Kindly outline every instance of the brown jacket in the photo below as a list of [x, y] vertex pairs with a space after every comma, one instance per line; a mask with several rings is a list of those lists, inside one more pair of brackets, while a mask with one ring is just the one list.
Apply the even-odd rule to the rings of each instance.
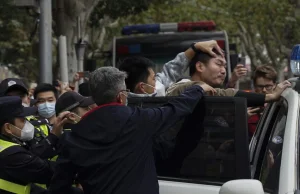
[[[185, 91], [185, 90], [193, 85], [195, 85], [200, 84], [205, 82], [197, 81], [187, 81], [185, 82], [179, 82], [172, 85], [168, 88], [166, 92], [166, 96], [178, 96]], [[215, 90], [218, 92], [213, 96], [235, 96], [238, 90], [232, 89], [234, 88], [223, 89], [219, 88], [215, 88]]]

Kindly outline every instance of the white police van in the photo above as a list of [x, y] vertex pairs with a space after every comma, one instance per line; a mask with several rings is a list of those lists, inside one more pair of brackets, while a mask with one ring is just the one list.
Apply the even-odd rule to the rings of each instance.
[[[202, 99], [192, 115], [177, 123], [167, 134], [163, 134], [156, 140], [156, 144], [160, 151], [156, 165], [160, 187], [160, 194], [258, 194], [264, 193], [275, 194], [300, 194], [299, 159], [299, 105], [300, 80], [295, 79], [292, 88], [286, 89], [278, 102], [270, 103], [266, 108], [260, 120], [255, 135], [249, 140], [247, 126], [247, 99], [231, 97], [206, 97]], [[162, 104], [170, 99], [166, 98], [138, 99], [129, 99], [129, 103], [144, 107], [154, 107]], [[173, 145], [164, 145], [166, 142], [173, 142]], [[168, 146], [173, 148], [168, 150]]]
[[[142, 56], [148, 58], [153, 61], [156, 65], [154, 69], [156, 73], [162, 71], [163, 65], [169, 61], [173, 60], [178, 53], [183, 52], [190, 47], [191, 44], [195, 42], [211, 40], [216, 40], [220, 47], [225, 51], [225, 55], [227, 62], [227, 69], [228, 75], [226, 79], [230, 78], [232, 70], [235, 66], [238, 60], [230, 54], [236, 49], [231, 49], [226, 31], [216, 31], [216, 25], [214, 21], [199, 21], [197, 22], [164, 23], [154, 24], [143, 24], [127, 26], [123, 27], [121, 37], [114, 37], [111, 48], [111, 56], [110, 61], [105, 62], [107, 66], [111, 66], [118, 67], [118, 63], [127, 57], [136, 56]], [[236, 62], [231, 63], [231, 59]]]

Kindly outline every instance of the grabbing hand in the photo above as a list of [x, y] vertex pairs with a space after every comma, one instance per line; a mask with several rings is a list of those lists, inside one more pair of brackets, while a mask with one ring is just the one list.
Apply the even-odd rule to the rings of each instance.
[[[211, 40], [209, 41], [198, 42], [195, 44], [195, 48], [202, 51], [203, 52], [207, 53], [213, 57], [217, 57], [217, 55], [221, 55], [224, 56], [222, 49], [221, 49], [215, 40]], [[217, 53], [216, 53], [212, 50], [216, 50]]]
[[203, 82], [198, 83], [198, 84], [201, 88], [202, 86], [202, 88], [206, 94], [211, 95], [209, 96], [214, 96], [216, 94], [216, 90], [214, 88]]
[[271, 101], [275, 101], [279, 100], [279, 99], [281, 95], [285, 89], [291, 86], [291, 83], [288, 81], [286, 80], [282, 82], [277, 85], [272, 94], [267, 94], [266, 97], [266, 102]]
[[69, 122], [69, 119], [67, 118], [68, 114], [70, 114], [69, 110], [61, 113], [60, 112], [59, 116], [56, 117], [56, 120], [51, 131], [51, 133], [52, 133], [57, 136], [59, 137], [62, 134], [63, 128], [64, 125]]
[[262, 108], [258, 107], [258, 108], [249, 107], [248, 109], [247, 107], [248, 118], [252, 116], [257, 114], [260, 110]]

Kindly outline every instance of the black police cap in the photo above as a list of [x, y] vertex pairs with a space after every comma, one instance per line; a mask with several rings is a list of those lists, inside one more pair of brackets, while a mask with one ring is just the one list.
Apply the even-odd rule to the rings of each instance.
[[15, 78], [8, 78], [4, 80], [0, 83], [0, 96], [4, 96], [7, 95], [8, 92], [14, 90], [18, 90], [23, 92], [24, 93], [28, 94], [28, 90], [24, 83], [23, 84], [22, 80]]
[[33, 107], [23, 107], [21, 98], [17, 96], [7, 96], [3, 97], [0, 97], [0, 121], [2, 121], [2, 122], [6, 120], [20, 117], [24, 117], [28, 116], [35, 115], [37, 111], [37, 108]]

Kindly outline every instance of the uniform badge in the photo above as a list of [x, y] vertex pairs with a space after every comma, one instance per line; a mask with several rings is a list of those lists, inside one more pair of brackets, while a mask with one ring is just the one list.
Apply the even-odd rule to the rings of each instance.
[[16, 82], [14, 81], [9, 81], [8, 83], [8, 87], [9, 87], [16, 84]]

